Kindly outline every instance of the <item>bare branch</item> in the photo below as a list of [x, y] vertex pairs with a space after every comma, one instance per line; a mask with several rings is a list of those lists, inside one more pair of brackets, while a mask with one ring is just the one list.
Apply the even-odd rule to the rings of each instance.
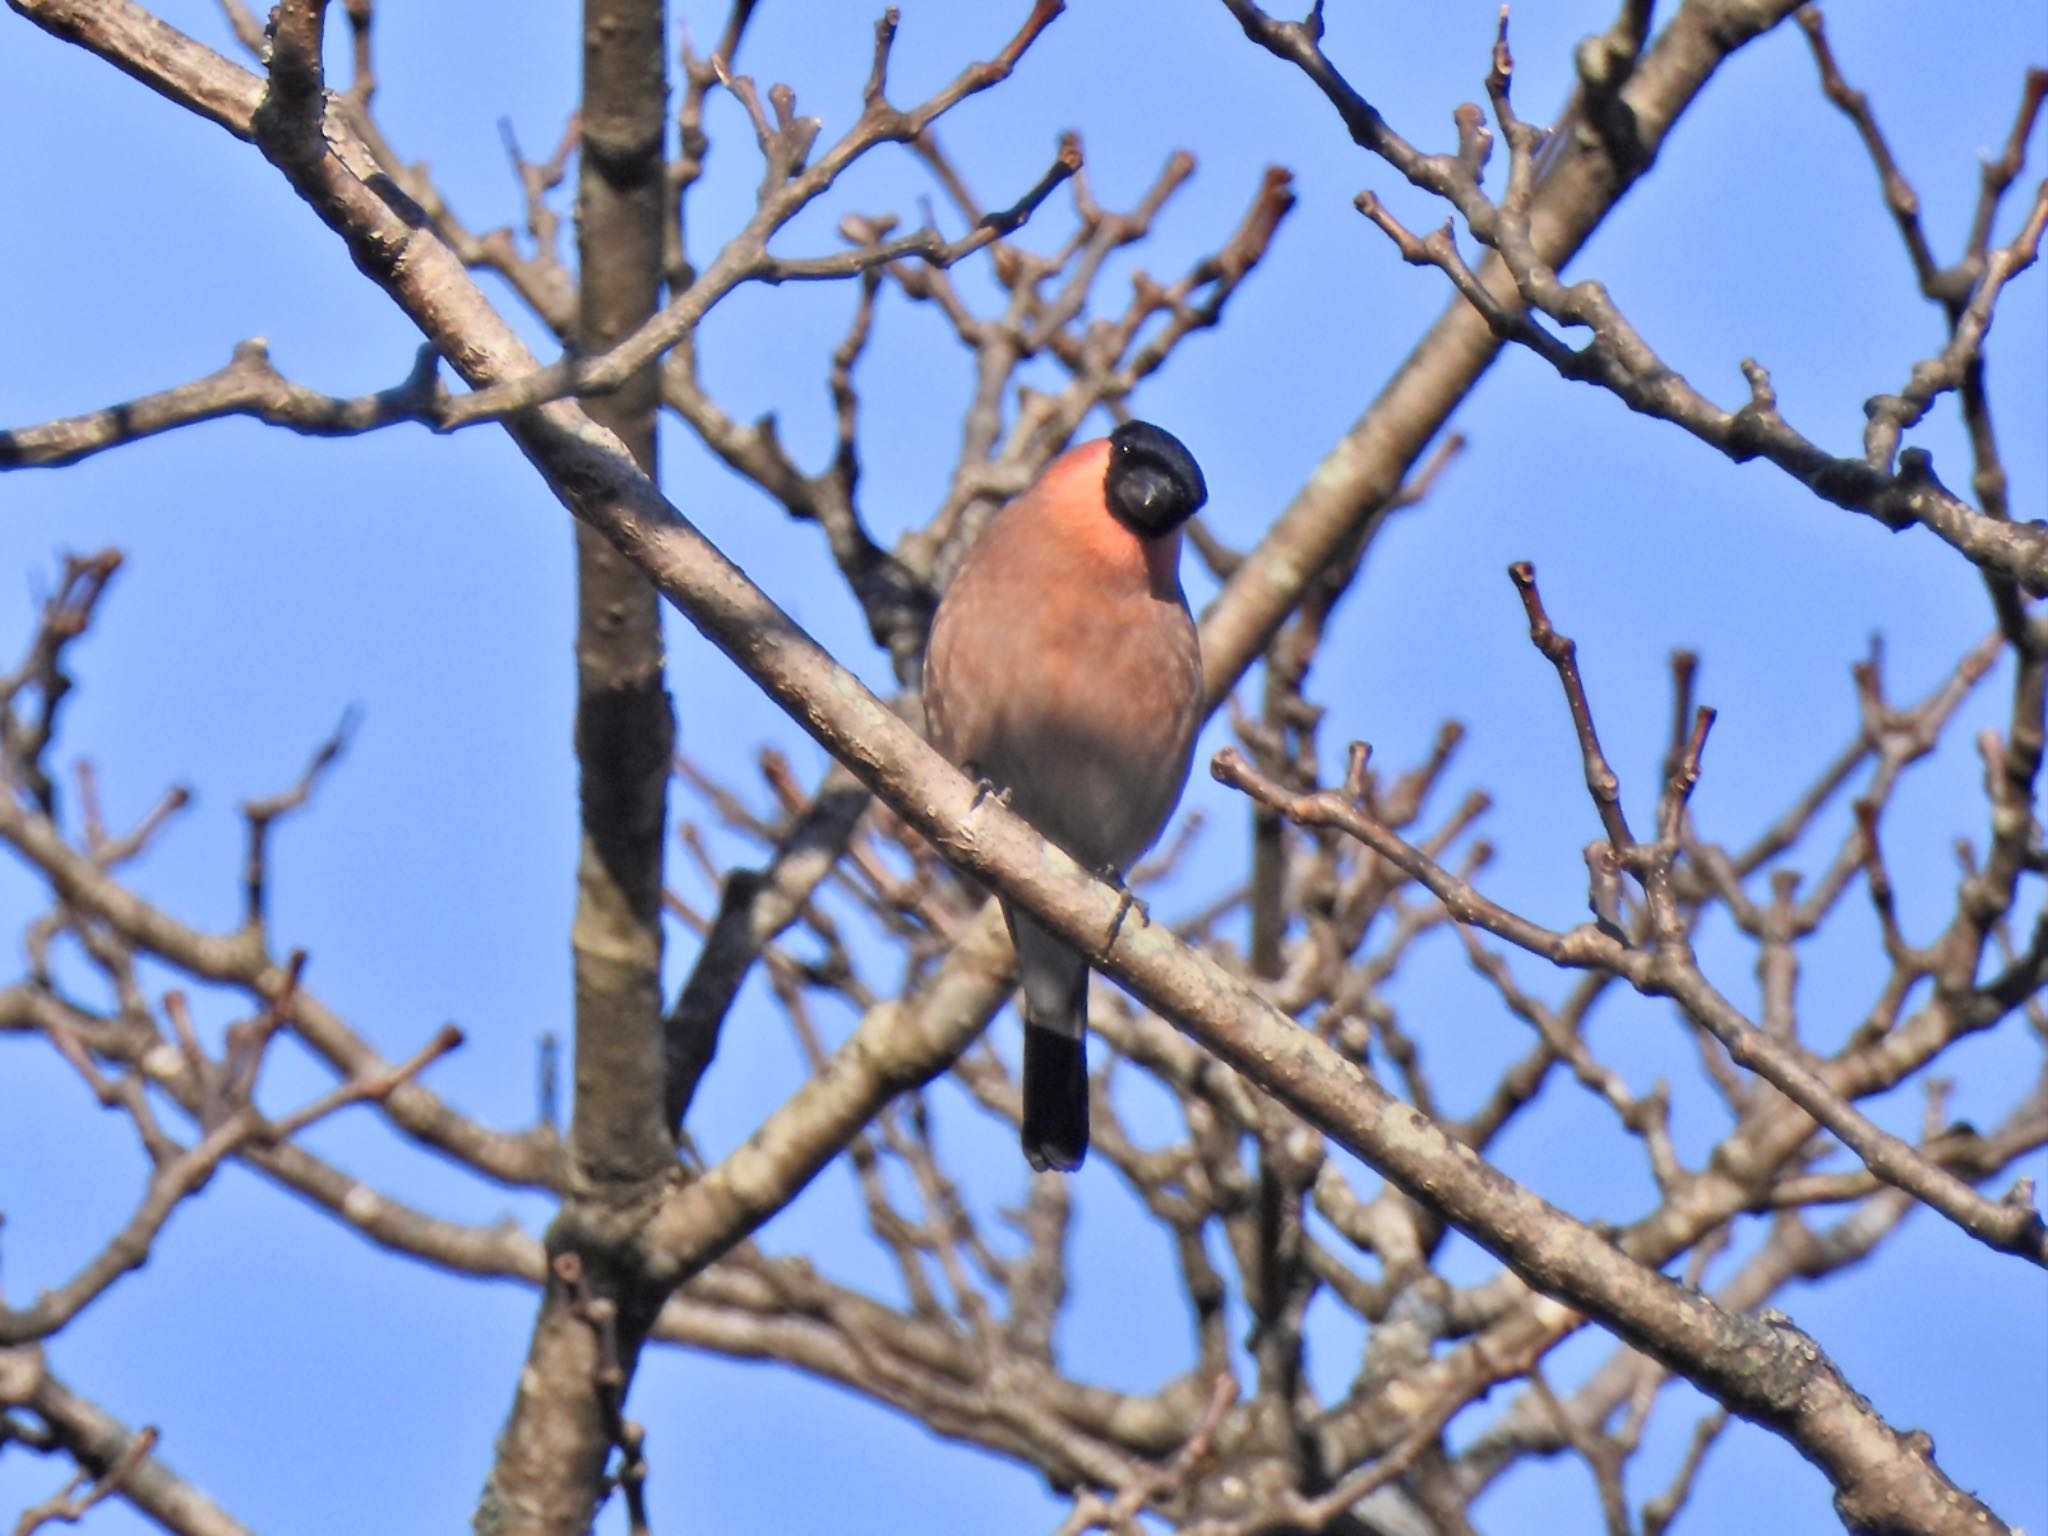
[[247, 416], [311, 436], [350, 436], [409, 421], [437, 425], [447, 397], [438, 380], [437, 359], [431, 348], [422, 348], [409, 376], [395, 387], [367, 396], [339, 400], [288, 381], [271, 364], [267, 344], [259, 339], [238, 344], [229, 365], [205, 378], [86, 415], [0, 433], [0, 469], [66, 466], [100, 451], [203, 421], [229, 416]]
[[[108, 1490], [177, 1536], [252, 1536], [246, 1527], [230, 1517], [200, 1491], [174, 1474], [153, 1452], [154, 1430], [133, 1433], [46, 1369], [38, 1357], [32, 1362], [32, 1385], [22, 1402], [46, 1427], [53, 1448], [60, 1448], [77, 1460], [83, 1475], [106, 1482]], [[30, 1351], [0, 1351], [0, 1375], [10, 1370], [9, 1362], [30, 1355]]]

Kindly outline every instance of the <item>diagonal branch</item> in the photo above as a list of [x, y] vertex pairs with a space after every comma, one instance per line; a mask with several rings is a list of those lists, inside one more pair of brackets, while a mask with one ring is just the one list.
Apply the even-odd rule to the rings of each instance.
[[[1465, 300], [1456, 298], [1424, 336], [1358, 422], [1312, 473], [1257, 547], [1248, 553], [1204, 618], [1205, 697], [1218, 702], [1265, 647], [1322, 568], [1346, 549], [1391, 497], [1498, 354], [1502, 342]], [[1529, 208], [1532, 243], [1551, 267], [1562, 267], [1610, 214], [1723, 61], [1794, 11], [1797, 0], [1687, 0], [1613, 93], [1613, 109], [1633, 124], [1633, 150], [1611, 135], [1564, 134], [1556, 157], [1532, 192]], [[1309, 77], [1350, 123], [1344, 89], [1312, 72]], [[1507, 275], [1490, 262], [1483, 271], [1490, 288], [1506, 297], [1513, 289]], [[1253, 9], [1242, 0], [1225, 0], [1241, 20]]]
[[[1536, 593], [1533, 569], [1524, 563], [1510, 569], [1531, 615], [1532, 639], [1560, 673], [1587, 765], [1588, 785], [1616, 842], [1615, 854], [1642, 879], [1653, 911], [1659, 943], [1652, 949], [1633, 948], [1623, 937], [1591, 923], [1562, 934], [1500, 907], [1387, 828], [1366, 810], [1360, 798], [1366, 748], [1355, 747], [1346, 790], [1298, 794], [1256, 771], [1232, 749], [1217, 757], [1217, 777], [1303, 824], [1335, 828], [1361, 840], [1431, 890], [1460, 923], [1473, 924], [1557, 964], [1613, 972], [1647, 995], [1670, 996], [1716, 1036], [1738, 1063], [1758, 1073], [1849, 1146], [1878, 1177], [1913, 1194], [1987, 1244], [2048, 1267], [2048, 1229], [2031, 1205], [1992, 1200], [1862, 1115], [1789, 1045], [1754, 1027], [1703, 975], [1685, 941], [1668, 882], [1676, 820], [1666, 815], [1667, 835], [1652, 847], [1635, 844], [1619, 811], [1619, 784], [1601, 753], [1570, 641], [1553, 630]], [[1703, 711], [1675, 787], [1686, 789], [1698, 773], [1698, 754], [1711, 714]]]
[[[1597, 281], [1561, 282], [1557, 264], [1541, 251], [1531, 212], [1540, 136], [1514, 114], [1507, 87], [1512, 67], [1503, 12], [1489, 89], [1512, 158], [1507, 192], [1497, 204], [1483, 197], [1472, 170], [1445, 171], [1434, 188], [1462, 214], [1469, 229], [1512, 279], [1513, 292], [1502, 292], [1465, 264], [1449, 226], [1423, 239], [1413, 235], [1369, 192], [1357, 205], [1395, 244], [1406, 262], [1440, 268], [1495, 336], [1532, 349], [1566, 379], [1597, 385], [1640, 413], [1674, 424], [1740, 463], [1762, 456], [1828, 502], [1871, 516], [1895, 531], [1919, 522], [1994, 576], [2013, 580], [2034, 594], [2048, 593], [2048, 529], [2006, 521], [1970, 507], [1941, 485], [1924, 450], [1898, 451], [1900, 435], [1923, 418], [1936, 399], [1977, 379], [1982, 349], [1999, 295], [2010, 279], [2034, 263], [2048, 215], [2048, 181], [2014, 242], [1972, 264], [1965, 298], [1952, 305], [1953, 336], [1939, 356], [1917, 364], [1905, 389], [1871, 400], [1862, 458], [1833, 456], [1792, 427], [1781, 413], [1766, 370], [1751, 359], [1743, 362], [1751, 399], [1734, 412], [1717, 405], [1661, 360]], [[1593, 332], [1591, 341], [1574, 349], [1544, 327], [1534, 315]]]
[[32, 1381], [21, 1403], [46, 1425], [52, 1443], [72, 1456], [86, 1475], [109, 1482], [109, 1490], [175, 1536], [251, 1536], [251, 1532], [191, 1484], [178, 1477], [154, 1453], [155, 1430], [133, 1432], [47, 1370], [35, 1351], [0, 1351], [0, 1381], [9, 1377], [21, 1361]]

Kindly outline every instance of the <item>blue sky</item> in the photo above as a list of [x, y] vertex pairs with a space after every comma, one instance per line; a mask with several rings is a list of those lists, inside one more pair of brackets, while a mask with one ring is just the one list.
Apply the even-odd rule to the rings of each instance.
[[[18, 647], [60, 551], [119, 546], [130, 560], [86, 643], [57, 760], [92, 759], [116, 825], [182, 781], [199, 801], [133, 876], [139, 890], [200, 924], [237, 917], [241, 800], [282, 788], [350, 705], [363, 725], [315, 807], [276, 839], [277, 934], [312, 951], [308, 982], [394, 1058], [456, 1019], [471, 1043], [433, 1071], [437, 1089], [494, 1125], [532, 1117], [535, 1040], [566, 1017], [574, 839], [568, 517], [493, 428], [438, 438], [411, 426], [334, 443], [226, 421], [116, 451], [69, 470], [0, 476], [0, 651]], [[1383, 536], [1324, 647], [1325, 743], [1368, 737], [1385, 764], [1418, 761], [1446, 716], [1470, 731], [1445, 794], [1491, 790], [1489, 894], [1549, 922], [1575, 918], [1592, 819], [1554, 677], [1530, 648], [1505, 564], [1533, 558], [1557, 623], [1578, 640], [1603, 734], [1639, 821], [1654, 799], [1674, 646], [1702, 652], [1701, 697], [1721, 709], [1694, 808], [1708, 837], [1753, 836], [1854, 732], [1849, 668], [1882, 633], [1894, 699], [1922, 695], [1991, 624], [1972, 570], [1922, 532], [1893, 535], [1510, 354], [1459, 414], [1472, 445], [1429, 504]], [[1449, 298], [1439, 273], [1408, 268], [1350, 205], [1369, 186], [1419, 229], [1441, 216], [1351, 144], [1304, 79], [1248, 45], [1221, 6], [1079, 0], [1002, 88], [961, 108], [941, 132], [986, 202], [1005, 205], [1042, 173], [1062, 128], [1081, 131], [1097, 197], [1128, 206], [1179, 147], [1201, 165], [1139, 256], [1110, 267], [1113, 305], [1135, 264], [1172, 276], [1234, 226], [1268, 162], [1292, 168], [1300, 205], [1219, 332], [1194, 339], [1133, 403], [1196, 449], [1221, 537], [1252, 544]], [[165, 1458], [262, 1532], [449, 1531], [466, 1523], [526, 1340], [533, 1298], [392, 1259], [233, 1168], [179, 1214], [151, 1260], [52, 1346], [54, 1367], [126, 1420], [161, 1424]], [[10, 15], [0, 27], [2, 425], [85, 410], [204, 374], [257, 334], [291, 378], [342, 395], [395, 383], [418, 339], [257, 154]], [[1740, 357], [1764, 360], [1793, 423], [1841, 453], [1860, 441], [1861, 405], [1941, 344], [1851, 128], [1818, 94], [1804, 41], [1788, 26], [1747, 50], [1704, 93], [1657, 166], [1581, 257], [1666, 359], [1723, 402], [1741, 399]], [[1041, 1533], [1061, 1509], [1033, 1477], [782, 1371], [663, 1352], [642, 1369], [632, 1410], [650, 1426], [657, 1530], [775, 1531], [828, 1510], [841, 1532]], [[1951, 1476], [2033, 1531], [2048, 1528], [2048, 1315], [2040, 1277], [1921, 1212], [1878, 1265], [1781, 1301], [1897, 1426], [1929, 1429]], [[380, 119], [477, 229], [521, 218], [496, 123], [508, 117], [530, 154], [554, 144], [576, 92], [573, 6], [386, 6], [379, 23]], [[2027, 64], [2048, 61], [2035, 0], [1985, 0], [1963, 11], [1883, 0], [1832, 17], [1842, 67], [1873, 97], [1943, 256], [1955, 255], [1976, 197], [1978, 156], [2004, 141]], [[133, 1207], [143, 1171], [133, 1138], [43, 1046], [0, 1041], [0, 1275], [16, 1303], [70, 1272]], [[950, 467], [969, 364], [934, 315], [888, 294], [862, 371], [866, 516], [888, 538], [928, 517]], [[1063, 1360], [1079, 1376], [1142, 1389], [1185, 1365], [1184, 1309], [1107, 1168], [1088, 1168]], [[706, 381], [742, 420], [773, 409], [794, 452], [815, 467], [831, 442], [824, 369], [854, 303], [842, 284], [741, 291], [703, 330]], [[669, 495], [840, 658], [878, 688], [888, 675], [812, 529], [791, 524], [672, 427], [662, 441]], [[1332, 7], [1330, 53], [1409, 139], [1447, 146], [1453, 105], [1480, 93], [1493, 6]], [[1900, 796], [1885, 839], [1908, 934], [1929, 938], [1953, 904], [1952, 840], [1984, 831], [1975, 732], [2002, 720], [2010, 669], [2000, 666]], [[1526, 1040], [1441, 934], [1391, 992], [1453, 1112], [1470, 1106]], [[1502, 1166], [1579, 1215], [1626, 1219], [1648, 1193], [1637, 1159], [1561, 1084], [1497, 1149]], [[770, 0], [740, 58], [837, 130], [858, 110], [874, 19], [864, 8]], [[773, 744], [814, 780], [824, 757], [679, 619], [670, 626], [681, 745], [736, 781]], [[2039, 518], [2048, 474], [2048, 306], [2038, 269], [2007, 291], [1991, 341], [1991, 382], [2018, 516]], [[1744, 1427], [1720, 1445], [1685, 1530], [1834, 1530], [1824, 1485], [1781, 1441]], [[356, 1112], [314, 1132], [314, 1149], [433, 1210], [540, 1229], [545, 1207], [459, 1178]], [[710, 1150], [729, 1148], [799, 1080], [800, 1065], [763, 989], [744, 996], [696, 1126]], [[1668, 1012], [1630, 998], [1600, 1014], [1591, 1043], [1639, 1089], [1670, 1075], [1681, 1152], [1703, 1156], [1718, 1122]], [[891, 78], [898, 101], [919, 97], [1006, 38], [1012, 11], [908, 0]], [[889, 1284], [837, 1168], [763, 1236], [854, 1282]], [[1869, 1003], [1874, 926], [1853, 898], [1839, 934], [1808, 956], [1800, 996], [1813, 1043], [1837, 1042]], [[1565, 99], [1572, 43], [1610, 18], [1582, 0], [1537, 0], [1515, 11], [1518, 105], [1539, 120]], [[829, 251], [842, 213], [915, 210], [933, 190], [906, 156], [878, 155], [781, 238], [785, 254]], [[1582, 1467], [1535, 1467], [1479, 1509], [1488, 1529], [1591, 1529], [1598, 1514]], [[725, 98], [712, 101], [713, 167], [691, 214], [699, 244], [743, 218], [759, 171], [750, 131]], [[1993, 1124], [2030, 1086], [2037, 1057], [2009, 1030], [1956, 1052], [1957, 1114]], [[1200, 774], [1188, 795], [1212, 829], [1163, 909], [1198, 903], [1236, 859], [1243, 808]], [[942, 1122], [991, 1203], [1023, 1195], [1010, 1138], [944, 1096]], [[1676, 1400], [1655, 1421], [1639, 1496], [1663, 1484], [1697, 1409]], [[1967, 482], [1965, 446], [1946, 403], [1916, 435], [1952, 485]], [[1753, 956], [1720, 932], [1704, 953], [1723, 990], [1754, 1002]], [[1359, 1340], [1325, 1318], [1311, 1371], [1326, 1388], [1348, 1379]], [[0, 1511], [49, 1492], [53, 1466], [0, 1456]], [[309, 1060], [280, 1051], [265, 1086], [285, 1106], [325, 1086]], [[37, 887], [0, 863], [0, 933], [40, 907]], [[211, 3], [166, 0], [160, 15], [232, 51]], [[2040, 131], [2001, 228], [2009, 234], [2048, 157]], [[1023, 239], [1046, 248], [1069, 227], [1059, 196]], [[1913, 1086], [1873, 1110], [1902, 1131], [1919, 1117]], [[1564, 1351], [1558, 1380], [1605, 1357], [1586, 1337]], [[1553, 999], [1567, 982], [1530, 963], [1517, 974]], [[199, 996], [207, 1030], [236, 1017], [229, 999]], [[142, 1525], [112, 1508], [87, 1527], [114, 1536]], [[1825, 863], [1839, 820], [1805, 849], [1805, 869]], [[715, 37], [723, 13], [686, 8], [699, 39]]]

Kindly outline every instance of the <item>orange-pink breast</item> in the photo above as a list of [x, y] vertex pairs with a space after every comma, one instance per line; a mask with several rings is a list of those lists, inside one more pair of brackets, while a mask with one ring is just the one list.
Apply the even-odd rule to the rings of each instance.
[[926, 666], [926, 702], [934, 740], [950, 757], [1011, 791], [1011, 806], [1089, 865], [1125, 868], [1158, 836], [1180, 795], [1200, 721], [1201, 673], [1196, 633], [1177, 580], [1178, 535], [1143, 541], [1110, 516], [1101, 497], [1108, 445], [1094, 442], [1064, 456], [1033, 488], [998, 515], [964, 562], [935, 621]]

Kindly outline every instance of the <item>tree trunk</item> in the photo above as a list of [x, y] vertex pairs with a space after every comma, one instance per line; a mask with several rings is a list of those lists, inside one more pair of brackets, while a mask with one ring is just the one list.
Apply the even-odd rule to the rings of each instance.
[[[581, 1533], [593, 1520], [608, 1458], [621, 1433], [623, 1399], [645, 1331], [663, 1298], [632, 1265], [630, 1236], [675, 1166], [674, 1145], [665, 1126], [661, 1041], [661, 910], [666, 794], [674, 737], [674, 715], [665, 687], [660, 605], [656, 592], [603, 537], [579, 523], [575, 531], [578, 599], [576, 749], [580, 771], [581, 841], [574, 926], [575, 1040], [569, 1188], [548, 1240], [553, 1272], [475, 1528], [495, 1536]], [[584, 80], [578, 196], [581, 349], [588, 355], [613, 346], [653, 314], [661, 301], [667, 93], [664, 0], [587, 0], [584, 13]], [[590, 414], [620, 437], [650, 478], [656, 474], [657, 382], [649, 367], [615, 393], [586, 401]]]

